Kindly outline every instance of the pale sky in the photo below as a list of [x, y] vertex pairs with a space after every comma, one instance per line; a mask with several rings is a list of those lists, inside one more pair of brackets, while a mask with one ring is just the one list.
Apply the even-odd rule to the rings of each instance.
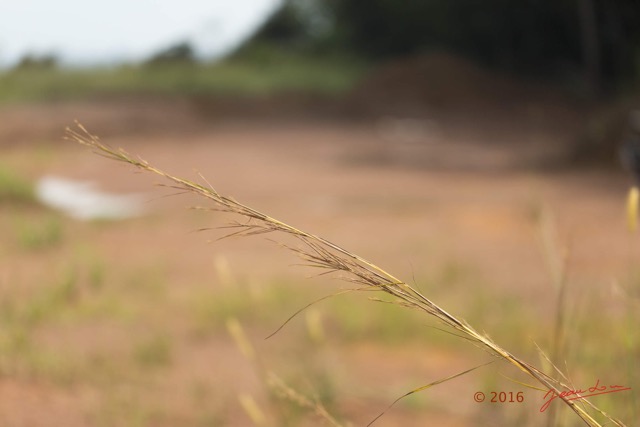
[[162, 49], [184, 40], [190, 41], [200, 57], [209, 58], [221, 55], [253, 32], [282, 0], [106, 0], [0, 0], [0, 67], [11, 66], [26, 53], [38, 54], [55, 53], [64, 63], [79, 65], [106, 64], [119, 61], [141, 60]]

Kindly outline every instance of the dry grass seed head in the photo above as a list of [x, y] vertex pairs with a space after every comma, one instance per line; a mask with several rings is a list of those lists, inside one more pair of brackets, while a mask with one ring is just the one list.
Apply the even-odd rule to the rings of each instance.
[[[236, 230], [232, 235], [247, 236], [276, 232], [283, 233], [294, 237], [301, 243], [300, 247], [284, 246], [313, 267], [345, 273], [347, 281], [382, 291], [396, 298], [399, 305], [425, 312], [456, 331], [478, 346], [486, 350], [494, 357], [510, 364], [541, 384], [548, 390], [553, 390], [588, 426], [597, 427], [601, 426], [583, 407], [564, 397], [560, 392], [571, 389], [563, 381], [552, 377], [515, 356], [495, 343], [487, 336], [478, 332], [463, 320], [452, 315], [429, 299], [416, 289], [369, 261], [323, 238], [296, 228], [219, 193], [211, 186], [204, 186], [182, 178], [171, 175], [151, 165], [143, 159], [134, 157], [122, 149], [115, 149], [101, 142], [99, 138], [91, 134], [81, 124], [76, 123], [77, 129], [67, 128], [67, 139], [71, 140], [91, 148], [98, 154], [110, 159], [130, 164], [142, 170], [150, 172], [167, 179], [176, 190], [193, 193], [209, 200], [215, 204], [211, 209], [239, 215], [245, 218], [245, 223], [236, 222], [230, 226]], [[585, 399], [581, 399], [582, 404], [590, 407], [618, 426], [625, 426], [622, 422], [602, 412]], [[461, 374], [437, 382], [438, 384]]]

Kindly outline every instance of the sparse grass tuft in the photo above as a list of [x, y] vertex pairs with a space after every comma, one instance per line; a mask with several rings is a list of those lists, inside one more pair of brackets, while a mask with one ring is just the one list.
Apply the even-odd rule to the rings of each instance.
[[[219, 332], [228, 318], [235, 317], [241, 317], [245, 323], [254, 325], [259, 324], [271, 324], [283, 321], [291, 306], [302, 304], [308, 296], [291, 286], [280, 281], [275, 281], [267, 286], [256, 287], [240, 282], [231, 287], [220, 290], [206, 290], [193, 293], [187, 304], [190, 317], [193, 323], [192, 332], [197, 336], [203, 337], [215, 332]], [[255, 310], [256, 306], [264, 308], [260, 310]]]
[[0, 204], [7, 203], [32, 204], [35, 203], [35, 194], [33, 185], [14, 171], [5, 165], [0, 164]]
[[136, 345], [133, 356], [138, 365], [142, 367], [154, 368], [168, 366], [172, 361], [170, 339], [166, 336], [153, 336], [141, 342]]
[[75, 274], [69, 273], [55, 279], [52, 283], [33, 295], [27, 297], [23, 296], [19, 299], [6, 297], [2, 299], [0, 314], [0, 318], [7, 331], [14, 327], [18, 330], [29, 330], [33, 327], [50, 320], [70, 305], [74, 303], [77, 287]]
[[41, 250], [54, 247], [61, 243], [63, 239], [63, 228], [62, 223], [59, 217], [54, 215], [47, 215], [45, 216], [39, 216], [34, 219], [29, 219], [21, 218], [15, 222], [15, 228], [19, 245], [26, 250]]

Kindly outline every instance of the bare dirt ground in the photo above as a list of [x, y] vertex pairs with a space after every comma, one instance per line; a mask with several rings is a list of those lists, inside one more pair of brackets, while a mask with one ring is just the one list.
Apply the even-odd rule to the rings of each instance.
[[[519, 354], [535, 354], [533, 343], [549, 338], [555, 300], [552, 272], [546, 258], [556, 262], [562, 257], [544, 246], [544, 233], [552, 233], [559, 255], [566, 249], [569, 288], [582, 298], [601, 300], [602, 316], [613, 316], [624, 301], [619, 288], [635, 267], [636, 239], [625, 229], [624, 202], [629, 180], [620, 172], [539, 168], [562, 154], [561, 134], [554, 129], [518, 130], [511, 122], [508, 133], [474, 132], [474, 126], [432, 119], [383, 116], [373, 120], [211, 120], [195, 114], [188, 103], [173, 105], [106, 102], [102, 104], [71, 104], [5, 109], [0, 114], [0, 147], [3, 161], [33, 180], [47, 174], [94, 181], [110, 192], [148, 192], [147, 217], [97, 225], [65, 221], [66, 242], [58, 249], [34, 254], [3, 247], [2, 290], [15, 286], [28, 288], [88, 248], [99, 255], [106, 267], [109, 284], [123, 277], [123, 272], [145, 270], [144, 281], [162, 281], [167, 301], [189, 301], [201, 293], [228, 289], [219, 263], [226, 265], [233, 280], [265, 288], [275, 281], [294, 283], [321, 295], [343, 286], [339, 282], [318, 278], [306, 280], [309, 270], [287, 267], [297, 261], [263, 238], [206, 242], [221, 235], [220, 231], [192, 233], [196, 229], [223, 225], [227, 217], [184, 209], [203, 202], [190, 196], [160, 197], [171, 191], [151, 186], [158, 178], [141, 175], [59, 138], [76, 117], [110, 144], [123, 148], [176, 175], [197, 179], [198, 171], [220, 191], [294, 225], [323, 236], [375, 262], [407, 281], [413, 281], [452, 313], [474, 321], [496, 339], [514, 340], [492, 314], [491, 304], [510, 304], [540, 322], [528, 329], [521, 348], [510, 349]], [[119, 412], [128, 411], [123, 399], [158, 406], [162, 415], [126, 421], [130, 425], [251, 425], [234, 396], [243, 390], [260, 391], [260, 383], [223, 329], [196, 344], [189, 336], [188, 319], [166, 316], [143, 298], [137, 303], [146, 320], [129, 328], [100, 325], [99, 321], [40, 330], [36, 341], [51, 349], [72, 347], [87, 352], [106, 346], [117, 355], [119, 345], [130, 334], [145, 335], [145, 326], [161, 324], [174, 339], [172, 363], [146, 387], [148, 397], [110, 382], [107, 393], [94, 383], [67, 386], [17, 373], [0, 378], [0, 422], [8, 426], [83, 425], [117, 425]], [[330, 338], [316, 355], [334, 376], [338, 412], [356, 425], [364, 425], [398, 396], [415, 387], [484, 362], [487, 356], [473, 348], [442, 346], [416, 339], [406, 344], [382, 345], [370, 341], [334, 342]], [[396, 407], [378, 422], [385, 426], [440, 426], [509, 425], [509, 415], [473, 402], [473, 392], [485, 389], [489, 377], [504, 391], [517, 389], [499, 376], [498, 366], [427, 391], [418, 403]], [[299, 376], [306, 375], [296, 356], [308, 344], [286, 329], [270, 342], [261, 338], [300, 306], [294, 303], [269, 322], [248, 330], [273, 371], [296, 364]], [[487, 299], [480, 314], [469, 313], [483, 296]], [[330, 336], [343, 325], [325, 323], [326, 334]], [[532, 425], [543, 425], [537, 413], [524, 418]], [[363, 296], [351, 299], [353, 304], [374, 305]], [[194, 415], [216, 412], [209, 424]], [[194, 398], [193, 384], [204, 384], [202, 393]], [[2, 233], [9, 236], [11, 224], [4, 221]], [[132, 277], [128, 286], [142, 286]]]

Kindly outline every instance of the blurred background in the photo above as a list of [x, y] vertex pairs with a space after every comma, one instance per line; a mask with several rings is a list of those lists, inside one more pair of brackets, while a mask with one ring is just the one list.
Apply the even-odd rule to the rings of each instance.
[[[632, 391], [599, 396], [592, 401], [629, 425], [640, 418], [638, 362], [640, 358], [638, 244], [625, 219], [625, 196], [634, 179], [620, 164], [620, 146], [640, 144], [640, 5], [637, 1], [571, 0], [554, 2], [330, 0], [140, 1], [132, 3], [25, 0], [0, 4], [0, 423], [9, 426], [164, 426], [233, 426], [366, 425], [401, 394], [491, 360], [485, 352], [438, 329], [438, 323], [406, 308], [374, 302], [356, 292], [328, 299], [302, 312], [271, 339], [264, 339], [300, 308], [349, 284], [293, 266], [298, 260], [263, 238], [216, 240], [226, 234], [217, 228], [234, 219], [219, 213], [184, 209], [206, 201], [154, 186], [159, 180], [110, 161], [62, 138], [75, 119], [112, 146], [121, 147], [178, 176], [200, 181], [199, 172], [220, 192], [345, 247], [420, 288], [426, 296], [551, 375], [553, 361], [579, 389], [600, 382], [630, 386]], [[383, 426], [583, 425], [561, 406], [540, 414], [543, 393], [513, 382], [529, 380], [498, 362], [404, 399], [376, 422]], [[524, 392], [524, 402], [476, 403], [477, 392]]]

